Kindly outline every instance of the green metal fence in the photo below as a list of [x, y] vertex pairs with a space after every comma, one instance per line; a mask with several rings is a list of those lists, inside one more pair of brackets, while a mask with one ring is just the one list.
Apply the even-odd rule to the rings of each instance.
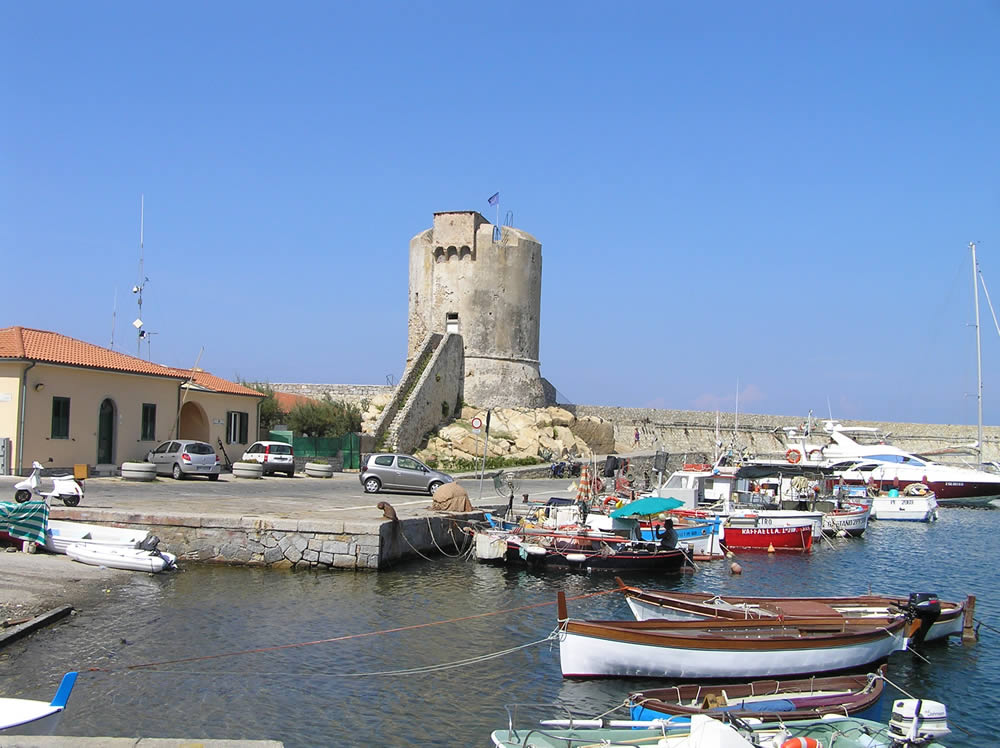
[[291, 444], [296, 456], [309, 458], [313, 457], [332, 458], [340, 454], [343, 459], [343, 469], [358, 469], [360, 464], [360, 435], [356, 433], [347, 434], [340, 437], [315, 437], [295, 436], [289, 431], [270, 431], [270, 439]]

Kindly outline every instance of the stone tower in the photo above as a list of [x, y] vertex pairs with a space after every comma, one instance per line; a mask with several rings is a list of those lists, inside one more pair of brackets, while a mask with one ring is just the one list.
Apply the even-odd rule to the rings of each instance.
[[504, 226], [499, 241], [494, 241], [494, 227], [477, 211], [435, 212], [433, 227], [415, 236], [410, 243], [408, 344], [407, 359], [408, 366], [427, 333], [458, 333], [463, 337], [465, 366], [464, 399], [471, 404], [484, 407], [543, 407], [546, 403], [545, 389], [539, 371], [539, 344], [542, 259], [540, 243], [528, 233]]

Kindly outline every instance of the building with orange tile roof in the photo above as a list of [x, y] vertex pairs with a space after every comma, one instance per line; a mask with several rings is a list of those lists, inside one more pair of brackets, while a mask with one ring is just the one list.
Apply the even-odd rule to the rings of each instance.
[[179, 438], [196, 439], [223, 447], [232, 460], [257, 438], [258, 408], [261, 393], [197, 368], [186, 370], [158, 364], [49, 331], [14, 326], [0, 329], [0, 438], [5, 448], [6, 466], [0, 458], [0, 471], [23, 475], [35, 459], [48, 468], [68, 468], [78, 464], [105, 466], [144, 460], [147, 452], [163, 440]]

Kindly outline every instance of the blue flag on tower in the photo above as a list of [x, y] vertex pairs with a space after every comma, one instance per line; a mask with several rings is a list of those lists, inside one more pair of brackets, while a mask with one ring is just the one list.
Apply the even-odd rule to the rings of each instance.
[[489, 205], [496, 205], [499, 201], [499, 192], [495, 192], [488, 200]]

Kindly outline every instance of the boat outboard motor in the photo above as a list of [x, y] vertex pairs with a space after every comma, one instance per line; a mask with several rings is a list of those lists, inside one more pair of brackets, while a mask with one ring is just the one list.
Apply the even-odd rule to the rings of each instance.
[[157, 535], [149, 535], [141, 541], [136, 547], [140, 549], [150, 551], [156, 550], [160, 540]]
[[923, 643], [927, 633], [940, 616], [941, 610], [941, 605], [937, 595], [932, 593], [911, 593], [906, 608], [907, 617], [911, 620], [919, 620], [921, 624], [911, 639], [913, 644], [918, 645]]
[[888, 733], [893, 746], [900, 747], [920, 746], [951, 733], [947, 723], [947, 710], [945, 705], [935, 701], [920, 699], [900, 699], [893, 703]]

